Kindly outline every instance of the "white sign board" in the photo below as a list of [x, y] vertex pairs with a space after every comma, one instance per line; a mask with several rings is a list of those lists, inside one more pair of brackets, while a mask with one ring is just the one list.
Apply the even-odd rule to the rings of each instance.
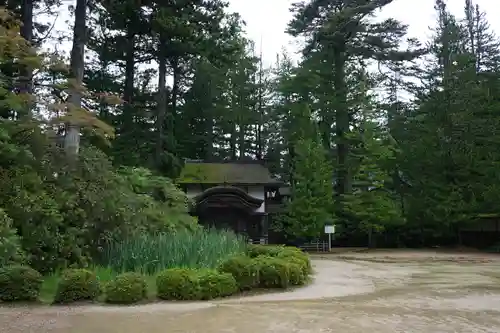
[[324, 231], [327, 234], [334, 234], [335, 232], [335, 225], [326, 225]]

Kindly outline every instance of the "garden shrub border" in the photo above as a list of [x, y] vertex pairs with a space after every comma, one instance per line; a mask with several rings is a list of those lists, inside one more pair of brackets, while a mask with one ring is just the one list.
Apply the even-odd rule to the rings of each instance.
[[36, 301], [39, 296], [43, 280], [42, 276], [39, 272], [28, 266], [18, 265], [13, 265], [11, 266], [7, 266], [0, 269], [0, 301], [5, 302], [25, 302]]
[[95, 301], [102, 291], [101, 286], [96, 275], [93, 271], [86, 269], [68, 269], [63, 272], [61, 278], [58, 282], [58, 284], [54, 299], [54, 304], [65, 304], [83, 301]]
[[133, 304], [147, 299], [148, 295], [148, 288], [146, 278], [142, 274], [135, 272], [127, 272], [118, 275], [104, 286], [104, 300], [106, 303], [117, 304]]
[[[284, 289], [301, 286], [307, 284], [312, 273], [312, 269], [309, 255], [297, 248], [278, 245], [250, 245], [245, 253], [230, 257], [220, 263], [217, 269], [202, 269], [172, 268], [166, 269], [157, 274], [155, 282], [156, 298], [160, 300], [180, 300], [184, 301], [207, 300], [235, 295], [243, 291], [249, 291], [261, 289]], [[100, 282], [93, 270], [83, 269], [68, 269], [63, 272], [58, 282], [53, 304], [61, 304], [82, 301], [95, 301], [99, 300], [105, 303], [120, 304], [131, 304], [148, 300], [148, 286], [146, 276], [136, 272], [128, 272], [116, 275], [113, 279], [104, 284]], [[42, 285], [42, 275], [35, 270], [27, 266], [9, 266], [0, 269], [0, 301], [4, 302], [25, 301], [37, 301]], [[2, 286], [2, 277], [10, 276], [9, 270], [21, 270], [30, 274], [15, 274], [17, 283], [22, 291], [26, 290], [26, 296], [18, 297], [9, 296], [10, 289]]]

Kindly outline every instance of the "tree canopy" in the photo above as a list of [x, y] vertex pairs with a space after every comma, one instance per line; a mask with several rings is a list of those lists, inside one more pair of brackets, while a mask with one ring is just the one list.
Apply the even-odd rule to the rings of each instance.
[[426, 246], [446, 242], [460, 243], [460, 229], [478, 222], [480, 216], [498, 216], [497, 199], [500, 195], [500, 131], [500, 40], [490, 28], [485, 13], [470, 0], [465, 0], [463, 19], [452, 15], [443, 0], [434, 1], [437, 15], [432, 40], [421, 41], [408, 37], [406, 24], [393, 18], [378, 22], [373, 15], [392, 0], [309, 0], [294, 4], [287, 31], [291, 36], [305, 40], [300, 60], [295, 63], [285, 51], [272, 66], [264, 67], [259, 51], [245, 33], [245, 25], [238, 13], [231, 13], [225, 0], [181, 0], [168, 2], [152, 1], [74, 0], [70, 25], [71, 54], [65, 55], [52, 46], [63, 40], [46, 21], [39, 19], [41, 13], [57, 14], [66, 7], [58, 0], [4, 0], [0, 6], [0, 188], [0, 251], [7, 253], [4, 262], [22, 257], [38, 264], [38, 269], [53, 269], [63, 264], [83, 264], [105, 240], [119, 235], [196, 228], [196, 221], [187, 214], [188, 200], [176, 184], [186, 159], [217, 160], [265, 160], [274, 176], [292, 187], [291, 199], [275, 226], [293, 238], [320, 238], [325, 224], [335, 221], [342, 244], [353, 245], [381, 240], [387, 245]]

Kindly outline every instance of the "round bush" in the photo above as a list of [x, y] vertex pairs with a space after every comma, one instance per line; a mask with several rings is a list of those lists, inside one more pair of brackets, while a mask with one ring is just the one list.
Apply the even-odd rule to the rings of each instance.
[[221, 272], [228, 273], [232, 275], [236, 281], [238, 286], [239, 290], [249, 290], [259, 285], [259, 267], [257, 263], [248, 256], [235, 256], [230, 258], [225, 261], [220, 265], [218, 270]]
[[290, 265], [284, 260], [280, 258], [264, 256], [260, 256], [253, 259], [258, 265], [259, 269], [259, 282], [260, 287], [267, 288], [285, 288], [289, 287], [290, 283]]
[[303, 267], [300, 263], [294, 263], [289, 261], [287, 262], [289, 269], [289, 280], [290, 284], [295, 286], [304, 285], [307, 280], [307, 276], [304, 272]]
[[204, 270], [199, 272], [199, 279], [201, 294], [201, 298], [205, 300], [228, 296], [235, 294], [239, 289], [236, 281], [234, 277], [229, 273], [221, 273], [214, 270]]
[[124, 304], [130, 304], [135, 303], [147, 298], [147, 283], [145, 277], [139, 273], [131, 272], [124, 273], [117, 276], [106, 285], [105, 290], [105, 300], [107, 303]]
[[15, 265], [13, 266], [7, 266], [0, 269], [0, 300], [5, 302], [24, 301], [33, 301], [38, 299], [43, 280], [40, 273], [30, 267], [26, 266]]
[[201, 290], [198, 272], [196, 270], [177, 268], [173, 268], [162, 271], [156, 278], [157, 297], [164, 300], [196, 300], [201, 299]]
[[312, 268], [309, 256], [305, 253], [299, 249], [295, 248], [287, 247], [281, 252], [276, 256], [290, 263], [298, 264], [302, 269], [304, 275], [307, 276], [312, 273]]
[[100, 295], [100, 286], [95, 273], [85, 269], [69, 269], [64, 271], [59, 281], [54, 301], [54, 303], [68, 303], [87, 300], [94, 300]]
[[247, 251], [248, 255], [252, 258], [255, 258], [259, 256], [269, 256], [273, 257], [278, 255], [284, 248], [283, 246], [273, 245], [268, 245], [250, 244]]

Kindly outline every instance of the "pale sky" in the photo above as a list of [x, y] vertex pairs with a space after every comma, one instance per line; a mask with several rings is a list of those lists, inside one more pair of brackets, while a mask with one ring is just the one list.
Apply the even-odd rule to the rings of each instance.
[[[292, 16], [288, 7], [297, 0], [230, 0], [230, 11], [239, 12], [247, 24], [247, 35], [256, 42], [256, 50], [260, 51], [260, 42], [262, 38], [262, 49], [264, 61], [267, 65], [274, 63], [276, 58], [276, 54], [281, 52], [282, 47], [286, 47], [289, 52], [297, 52], [298, 48], [294, 46], [293, 39], [283, 32]], [[423, 39], [430, 35], [429, 27], [435, 24], [434, 0], [396, 0], [391, 4], [386, 6], [379, 15], [380, 18], [392, 17], [409, 25], [409, 36]], [[500, 14], [500, 0], [473, 0], [487, 15], [490, 24], [497, 34], [500, 34], [500, 22], [498, 18]], [[448, 0], [447, 4], [450, 11], [458, 17], [463, 17], [465, 0]]]

